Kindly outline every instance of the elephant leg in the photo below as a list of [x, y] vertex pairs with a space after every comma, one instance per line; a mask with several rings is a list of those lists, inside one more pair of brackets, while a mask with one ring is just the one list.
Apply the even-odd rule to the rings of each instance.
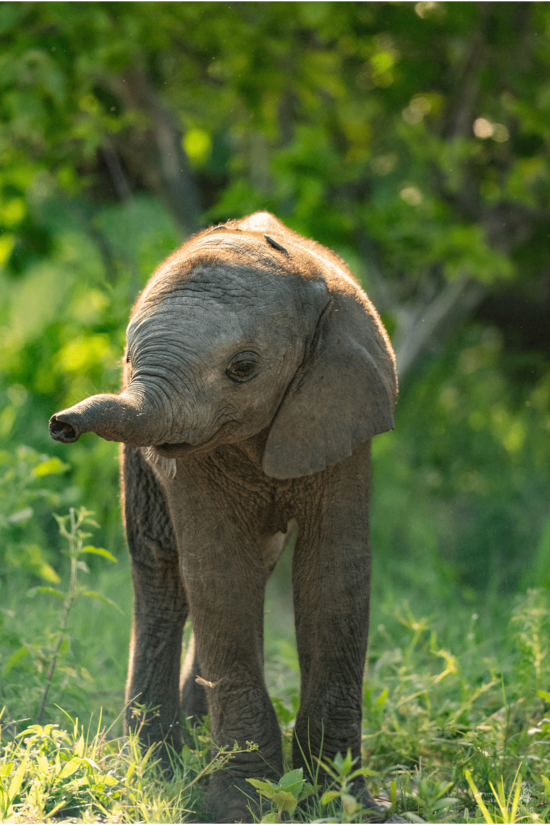
[[208, 714], [208, 707], [205, 689], [197, 680], [200, 676], [199, 666], [194, 633], [192, 633], [181, 673], [180, 685], [181, 705], [183, 715], [187, 718], [191, 718], [193, 724], [198, 722]]
[[[123, 450], [123, 510], [131, 562], [135, 598], [126, 697], [126, 729], [138, 729], [144, 742], [169, 742], [175, 746], [180, 744], [179, 716], [180, 712], [179, 679], [183, 628], [189, 610], [181, 577], [176, 540], [164, 494], [153, 472], [138, 450], [125, 446]], [[152, 709], [146, 716], [146, 724], [142, 727], [143, 719], [138, 707], [144, 705]], [[168, 761], [167, 751], [162, 750], [161, 754], [164, 764]]]
[[[297, 643], [301, 672], [301, 706], [296, 720], [293, 744], [293, 764], [315, 774], [317, 766], [316, 757], [327, 760], [350, 749], [354, 758], [361, 758], [362, 686], [368, 636], [370, 581], [370, 552], [368, 542], [368, 512], [369, 456], [368, 445], [361, 445], [350, 458], [325, 472], [324, 484], [318, 491], [314, 501], [308, 503], [293, 558], [293, 584]], [[376, 807], [362, 779], [355, 790], [365, 807]], [[330, 779], [322, 770], [318, 776], [325, 785]]]
[[[251, 798], [253, 807], [258, 807], [259, 797], [247, 778], [277, 778], [282, 772], [282, 752], [281, 735], [276, 716], [265, 686], [263, 671], [263, 618], [265, 585], [268, 573], [261, 554], [248, 535], [231, 526], [226, 519], [213, 524], [203, 506], [201, 514], [204, 525], [202, 536], [197, 529], [183, 544], [192, 551], [181, 554], [201, 674], [205, 687], [211, 722], [211, 733], [216, 746], [232, 750], [236, 742], [243, 752], [234, 754], [227, 767], [211, 776], [208, 795], [209, 815], [213, 822], [253, 821], [247, 807]], [[254, 743], [258, 750], [248, 750], [249, 743]]]

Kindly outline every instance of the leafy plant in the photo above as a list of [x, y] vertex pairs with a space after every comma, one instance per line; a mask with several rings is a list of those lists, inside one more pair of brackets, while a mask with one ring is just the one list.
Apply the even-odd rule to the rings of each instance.
[[68, 650], [68, 626], [70, 614], [76, 601], [83, 598], [89, 598], [101, 601], [119, 609], [114, 602], [96, 591], [90, 590], [78, 583], [78, 572], [89, 573], [84, 557], [89, 554], [100, 556], [116, 563], [117, 559], [106, 549], [84, 544], [91, 534], [82, 530], [84, 526], [98, 526], [85, 507], [76, 511], [72, 508], [67, 516], [56, 516], [61, 536], [66, 539], [67, 545], [65, 552], [69, 559], [70, 565], [69, 578], [66, 591], [49, 585], [37, 586], [28, 591], [28, 595], [47, 594], [62, 602], [57, 619], [58, 629], [32, 642], [22, 644], [11, 656], [4, 666], [4, 676], [8, 675], [12, 669], [28, 656], [33, 655], [36, 668], [45, 673], [45, 678], [36, 719], [37, 723], [41, 723], [56, 670], [59, 666], [61, 657], [66, 655]]
[[88, 568], [82, 558], [86, 554], [98, 555], [116, 563], [117, 559], [104, 548], [98, 548], [91, 545], [84, 546], [84, 541], [92, 535], [80, 529], [85, 525], [100, 526], [91, 518], [92, 514], [83, 507], [77, 512], [71, 507], [69, 515], [64, 517], [56, 516], [61, 534], [68, 542], [67, 554], [70, 560], [70, 573], [68, 587], [65, 592], [49, 586], [42, 586], [32, 589], [30, 593], [45, 593], [60, 599], [63, 603], [59, 630], [51, 652], [46, 677], [46, 682], [37, 718], [37, 724], [41, 723], [48, 695], [62, 645], [65, 641], [70, 612], [75, 601], [80, 598], [94, 598], [109, 604], [118, 609], [117, 605], [112, 601], [99, 593], [86, 589], [78, 584], [78, 570], [88, 572]]
[[74, 821], [89, 822], [101, 818], [107, 821], [156, 823], [183, 822], [190, 818], [204, 820], [204, 786], [202, 781], [213, 772], [224, 768], [240, 748], [222, 749], [212, 755], [212, 743], [206, 723], [187, 731], [187, 743], [181, 753], [172, 752], [172, 777], [168, 781], [158, 766], [155, 746], [143, 748], [136, 730], [126, 737], [112, 738], [112, 729], [104, 726], [100, 718], [93, 733], [90, 725], [86, 730], [77, 720], [66, 715], [66, 730], [55, 724], [29, 726], [17, 736], [4, 743], [0, 757], [0, 821], [47, 821], [56, 816], [70, 817]]
[[349, 748], [344, 758], [339, 752], [333, 760], [319, 760], [319, 764], [332, 780], [333, 788], [325, 791], [321, 798], [321, 804], [326, 805], [337, 800], [342, 804], [342, 816], [341, 821], [346, 823], [354, 821], [363, 813], [368, 813], [362, 808], [361, 803], [353, 793], [354, 780], [368, 776], [373, 776], [377, 773], [368, 768], [354, 767], [358, 760], [352, 758], [351, 750]]
[[299, 803], [310, 797], [318, 789], [303, 778], [303, 769], [299, 768], [284, 774], [276, 785], [269, 780], [247, 779], [248, 782], [254, 786], [259, 794], [272, 802], [277, 807], [277, 813], [267, 813], [262, 818], [261, 823], [280, 823], [285, 812], [292, 818]]

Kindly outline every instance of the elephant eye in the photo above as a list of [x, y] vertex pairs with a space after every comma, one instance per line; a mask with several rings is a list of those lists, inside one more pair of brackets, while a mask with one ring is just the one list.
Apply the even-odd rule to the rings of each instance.
[[255, 352], [242, 352], [233, 357], [226, 370], [226, 375], [233, 381], [239, 383], [243, 383], [253, 376], [259, 363], [259, 358]]

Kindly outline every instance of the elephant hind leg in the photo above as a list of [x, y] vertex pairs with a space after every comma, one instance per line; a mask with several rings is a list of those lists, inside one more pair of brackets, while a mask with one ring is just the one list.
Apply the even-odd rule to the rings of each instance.
[[170, 741], [175, 747], [180, 744], [179, 719], [180, 712], [179, 681], [183, 627], [189, 611], [179, 567], [179, 559], [175, 535], [164, 493], [151, 468], [138, 450], [125, 446], [123, 450], [122, 474], [123, 512], [131, 560], [135, 599], [128, 678], [126, 690], [126, 729], [141, 729], [143, 718], [139, 706], [153, 708], [150, 719], [140, 734], [144, 740], [152, 743]]

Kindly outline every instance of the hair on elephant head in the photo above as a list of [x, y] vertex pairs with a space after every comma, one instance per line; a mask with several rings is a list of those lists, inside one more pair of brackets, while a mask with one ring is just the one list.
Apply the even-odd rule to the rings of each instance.
[[[149, 728], [149, 739], [178, 742], [180, 709], [195, 716], [210, 711], [213, 737], [219, 745], [256, 741], [260, 750], [236, 756], [229, 771], [211, 778], [210, 812], [222, 822], [248, 816], [240, 789], [247, 777], [276, 776], [282, 769], [280, 731], [263, 682], [263, 595], [267, 576], [283, 546], [288, 523], [298, 525], [293, 577], [298, 648], [302, 672], [302, 700], [295, 731], [295, 763], [302, 764], [304, 742], [330, 756], [349, 748], [360, 755], [360, 693], [367, 639], [369, 584], [368, 513], [370, 438], [392, 428], [397, 385], [393, 350], [375, 309], [341, 260], [329, 250], [294, 233], [267, 212], [214, 227], [190, 239], [159, 266], [133, 308], [128, 329], [121, 393], [96, 395], [52, 416], [49, 433], [58, 441], [73, 442], [87, 431], [124, 444], [123, 494], [127, 535], [133, 564], [136, 598], [127, 700], [159, 706], [159, 714]], [[179, 654], [183, 624], [189, 614], [195, 637], [179, 688]], [[337, 642], [347, 633], [353, 644]], [[373, 806], [365, 787], [362, 800]]]

